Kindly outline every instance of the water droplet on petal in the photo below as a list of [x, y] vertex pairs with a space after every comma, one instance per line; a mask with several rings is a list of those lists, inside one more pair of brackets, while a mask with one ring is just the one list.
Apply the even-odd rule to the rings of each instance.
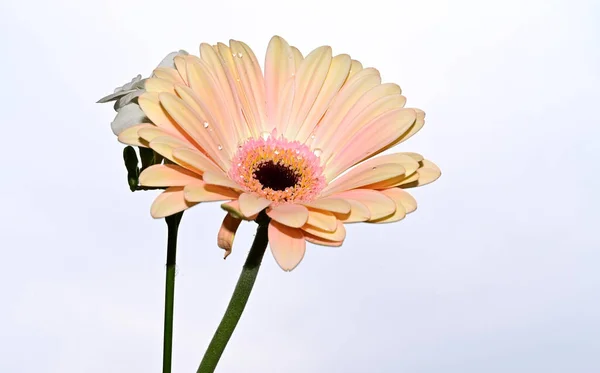
[[209, 126], [209, 124], [206, 120], [203, 124], [204, 128], [208, 128]]
[[260, 135], [262, 139], [267, 140], [269, 138], [270, 134], [268, 131], [262, 131]]
[[240, 59], [242, 56], [243, 56], [241, 52], [238, 52], [237, 55]]
[[320, 157], [322, 153], [322, 150], [318, 148], [317, 148], [313, 150], [313, 152], [316, 157]]
[[217, 150], [222, 150], [223, 148], [223, 146], [219, 144], [217, 148], [219, 149]]
[[233, 51], [232, 56], [235, 57], [236, 55], [235, 51], [234, 53]]

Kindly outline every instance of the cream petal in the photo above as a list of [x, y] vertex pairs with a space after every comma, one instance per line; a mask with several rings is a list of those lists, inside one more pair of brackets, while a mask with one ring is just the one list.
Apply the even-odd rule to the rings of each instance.
[[304, 225], [301, 229], [306, 232], [312, 235], [331, 241], [343, 241], [346, 235], [346, 231], [344, 225], [341, 221], [338, 220], [336, 221], [337, 225], [335, 231], [331, 232], [332, 231], [326, 231], [310, 225]]
[[337, 218], [344, 223], [352, 223], [368, 221], [371, 217], [371, 213], [365, 204], [362, 203], [355, 200], [348, 199], [347, 201], [350, 205], [351, 209], [348, 213], [342, 214], [336, 214]]
[[[149, 143], [150, 148], [152, 149], [162, 156], [176, 163], [176, 161], [173, 155], [174, 149], [181, 148], [186, 148], [190, 146], [183, 141], [174, 137], [165, 136], [153, 138]], [[144, 129], [138, 132], [142, 137], [146, 130]]]
[[225, 250], [224, 259], [228, 257], [232, 250], [233, 242], [238, 228], [241, 222], [241, 219], [236, 218], [230, 214], [227, 214], [223, 221], [217, 237], [217, 244], [219, 248]]
[[397, 109], [385, 113], [366, 124], [336, 153], [332, 157], [330, 161], [326, 166], [324, 174], [327, 180], [331, 180], [342, 172], [355, 164], [377, 152], [393, 141], [397, 134], [402, 133], [415, 121], [415, 112], [411, 109]]
[[328, 211], [342, 214], [349, 213], [351, 206], [346, 200], [337, 198], [321, 198], [314, 201], [302, 203], [304, 206], [315, 209]]
[[308, 209], [308, 218], [306, 224], [313, 226], [327, 232], [333, 232], [337, 227], [337, 217], [331, 212], [327, 211]]
[[397, 205], [401, 205], [404, 207], [406, 214], [414, 212], [417, 208], [417, 202], [411, 194], [400, 188], [392, 188], [380, 191], [389, 197], [394, 200]]
[[185, 83], [181, 77], [178, 72], [174, 68], [166, 67], [157, 67], [153, 72], [153, 76], [162, 80], [167, 81], [173, 84], [181, 83]]
[[416, 119], [413, 125], [405, 132], [394, 141], [384, 148], [382, 151], [389, 149], [405, 141], [411, 137], [423, 128], [425, 121], [425, 115], [424, 111], [415, 108], [416, 115]]
[[290, 117], [284, 133], [284, 137], [290, 139], [295, 139], [301, 127], [308, 115], [323, 85], [331, 64], [332, 59], [331, 48], [327, 46], [323, 46], [312, 51], [302, 62], [295, 76], [295, 92]]
[[356, 60], [352, 60], [351, 63], [350, 71], [347, 79], [349, 79], [357, 73], [362, 70], [363, 70], [363, 66], [360, 62]]
[[405, 169], [405, 173], [376, 183], [365, 185], [362, 189], [384, 189], [391, 188], [415, 173], [420, 166], [420, 163], [406, 153], [395, 153], [392, 154], [375, 157], [360, 163], [357, 167], [374, 162], [380, 162], [382, 163], [387, 162], [400, 164]]
[[297, 267], [303, 258], [305, 253], [306, 245], [302, 230], [271, 221], [269, 224], [268, 231], [269, 245], [276, 261], [281, 268], [285, 271], [290, 271]]
[[437, 165], [432, 162], [428, 160], [421, 160], [422, 167], [417, 170], [417, 176], [416, 180], [407, 179], [397, 184], [402, 188], [409, 188], [426, 185], [438, 179], [441, 175], [441, 171]]
[[186, 185], [184, 189], [184, 197], [189, 202], [199, 202], [220, 201], [238, 198], [239, 193], [231, 189], [214, 185], [208, 185], [203, 182], [198, 182], [194, 184]]
[[[295, 137], [299, 142], [305, 142], [314, 131], [316, 126], [322, 118], [332, 101], [346, 80], [351, 67], [351, 58], [347, 55], [344, 54], [333, 57], [328, 72], [320, 89], [311, 104], [311, 108], [299, 129]], [[313, 96], [307, 96], [308, 99]]]
[[300, 66], [300, 65], [304, 59], [303, 55], [302, 54], [296, 47], [292, 46], [291, 45], [293, 55], [294, 57], [295, 65], [295, 69], [297, 72]]
[[146, 123], [142, 123], [137, 125], [130, 127], [121, 132], [118, 136], [118, 141], [124, 144], [144, 147], [148, 147], [148, 142], [140, 138], [138, 134], [138, 130], [142, 129], [151, 128], [157, 128], [152, 124]]
[[283, 204], [281, 205], [273, 206], [267, 209], [267, 215], [272, 219], [284, 225], [294, 228], [300, 228], [306, 223], [308, 219], [309, 213], [307, 208], [301, 205], [291, 204]]
[[154, 92], [159, 93], [166, 92], [174, 94], [175, 93], [174, 88], [174, 84], [170, 81], [157, 78], [150, 78], [145, 81], [144, 87], [147, 92]]
[[146, 92], [138, 98], [138, 103], [148, 118], [158, 127], [174, 135], [182, 137], [182, 135], [178, 125], [173, 121], [160, 104], [157, 92]]
[[375, 220], [390, 215], [395, 212], [396, 206], [393, 200], [384, 194], [378, 191], [367, 189], [356, 189], [336, 194], [334, 197], [342, 198], [359, 202], [365, 205], [368, 209], [370, 213], [370, 220]]
[[403, 166], [397, 163], [386, 163], [380, 164], [372, 159], [358, 165], [345, 174], [332, 181], [322, 192], [323, 197], [329, 195], [344, 191], [362, 187], [406, 174]]
[[154, 201], [151, 207], [151, 214], [153, 218], [163, 218], [185, 210], [190, 207], [194, 206], [197, 203], [191, 203], [185, 200], [184, 196], [183, 187], [170, 187], [160, 194]]
[[[184, 141], [178, 136], [166, 131], [163, 129], [154, 125], [149, 126], [138, 129], [137, 134], [139, 138], [148, 143], [156, 138], [161, 137], [171, 137], [175, 138], [182, 143], [188, 144]], [[186, 146], [192, 146], [190, 144]]]
[[240, 209], [245, 216], [251, 216], [258, 213], [269, 206], [272, 202], [254, 193], [244, 193], [239, 196], [239, 201]]
[[289, 79], [295, 72], [295, 63], [293, 51], [287, 42], [282, 38], [278, 36], [274, 36], [270, 41], [267, 50], [265, 61], [265, 94], [267, 109], [267, 116], [270, 123], [270, 128], [274, 128], [277, 126], [276, 119], [280, 116], [279, 112], [280, 108], [280, 97], [281, 99], [284, 86]]
[[185, 55], [179, 55], [175, 57], [174, 56], [173, 61], [175, 67], [181, 77], [181, 78], [186, 85], [189, 85], [187, 74], [186, 57]]
[[150, 166], [141, 172], [139, 176], [139, 181], [140, 185], [155, 187], [183, 186], [201, 181], [201, 176], [180, 166], [173, 164], [158, 164]]
[[206, 183], [206, 184], [222, 186], [227, 187], [233, 189], [242, 190], [240, 185], [228, 178], [223, 172], [218, 173], [208, 172], [208, 171], [203, 174], [203, 179]]
[[338, 247], [342, 245], [344, 241], [333, 241], [321, 238], [310, 234], [304, 231], [303, 233], [304, 235], [305, 240], [311, 243], [323, 246]]
[[393, 188], [389, 189], [380, 191], [388, 197], [393, 200], [396, 205], [396, 211], [392, 214], [382, 218], [368, 221], [371, 223], [387, 223], [396, 222], [403, 219], [408, 212], [406, 207], [405, 209], [405, 203], [407, 203], [411, 209], [414, 205], [413, 212], [416, 207], [416, 201], [408, 193], [404, 191], [399, 188]]
[[223, 173], [223, 170], [216, 165], [211, 159], [202, 153], [197, 150], [188, 148], [177, 148], [172, 150], [172, 154], [175, 160], [174, 161], [180, 164], [185, 166], [187, 168], [191, 167], [195, 170], [203, 172], [209, 171], [216, 174]]

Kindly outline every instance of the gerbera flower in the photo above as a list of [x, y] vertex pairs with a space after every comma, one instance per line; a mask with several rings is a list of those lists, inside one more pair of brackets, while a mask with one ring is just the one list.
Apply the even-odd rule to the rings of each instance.
[[431, 183], [441, 175], [438, 167], [415, 152], [374, 156], [406, 140], [422, 128], [425, 114], [422, 110], [404, 107], [406, 100], [397, 84], [381, 83], [380, 73], [374, 68], [366, 68], [343, 53], [333, 57], [331, 47], [323, 46], [304, 56], [282, 38], [274, 36], [269, 44], [266, 56], [264, 77], [253, 51], [242, 42], [232, 40], [229, 44], [200, 45], [200, 56], [176, 56], [174, 68], [159, 67], [145, 83], [146, 92], [138, 98], [140, 107], [152, 123], [142, 123], [120, 133], [119, 140], [127, 144], [150, 147], [173, 163], [151, 166], [140, 174], [140, 185], [168, 188], [152, 203], [151, 214], [158, 219], [207, 201], [226, 201], [221, 205], [227, 212], [218, 236], [218, 245], [229, 254], [237, 228], [242, 220], [254, 220], [263, 209], [271, 219], [268, 230], [269, 242], [274, 258], [282, 269], [289, 271], [297, 266], [305, 254], [306, 242], [329, 246], [340, 246], [347, 235], [343, 224], [357, 222], [384, 223], [399, 221], [416, 209], [416, 200], [403, 189]]

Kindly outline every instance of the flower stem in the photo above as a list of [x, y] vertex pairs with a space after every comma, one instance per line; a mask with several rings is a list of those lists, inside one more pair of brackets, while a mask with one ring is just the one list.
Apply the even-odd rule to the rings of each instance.
[[226, 346], [233, 333], [247, 303], [258, 273], [268, 242], [268, 225], [270, 220], [264, 211], [259, 214], [256, 220], [258, 224], [256, 235], [228, 306], [222, 319], [210, 343], [197, 371], [197, 373], [213, 373]]
[[175, 282], [176, 258], [177, 238], [179, 225], [184, 212], [180, 212], [165, 218], [168, 230], [167, 245], [166, 275], [165, 292], [164, 332], [163, 349], [163, 373], [171, 373], [172, 351], [173, 329], [174, 288]]

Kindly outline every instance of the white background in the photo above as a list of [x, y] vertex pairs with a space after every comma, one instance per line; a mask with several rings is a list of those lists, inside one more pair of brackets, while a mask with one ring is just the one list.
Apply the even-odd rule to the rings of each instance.
[[[163, 221], [150, 218], [149, 209], [156, 192], [129, 193], [119, 144], [111, 132], [112, 107], [94, 102], [140, 72], [146, 76], [167, 52], [184, 49], [196, 54], [199, 43], [239, 39], [251, 45], [261, 61], [271, 36], [278, 33], [306, 54], [324, 43], [380, 70], [384, 81], [399, 83], [411, 106], [425, 109], [428, 121], [422, 131], [398, 149], [422, 153], [442, 167], [443, 175], [436, 183], [414, 191], [419, 209], [397, 225], [351, 225], [343, 248], [309, 247], [303, 263], [291, 273], [282, 272], [268, 251], [255, 290], [218, 370], [223, 373], [318, 372], [364, 373], [600, 372], [599, 165], [600, 6], [594, 1], [339, 1], [262, 2], [258, 1], [1, 1], [0, 8], [1, 201], [0, 230], [0, 372], [160, 372], [166, 227]], [[176, 300], [174, 372], [194, 372], [227, 303], [254, 233], [253, 224], [242, 225], [232, 254], [225, 262], [215, 240], [223, 214], [217, 204], [204, 204], [185, 213], [181, 227]]]

